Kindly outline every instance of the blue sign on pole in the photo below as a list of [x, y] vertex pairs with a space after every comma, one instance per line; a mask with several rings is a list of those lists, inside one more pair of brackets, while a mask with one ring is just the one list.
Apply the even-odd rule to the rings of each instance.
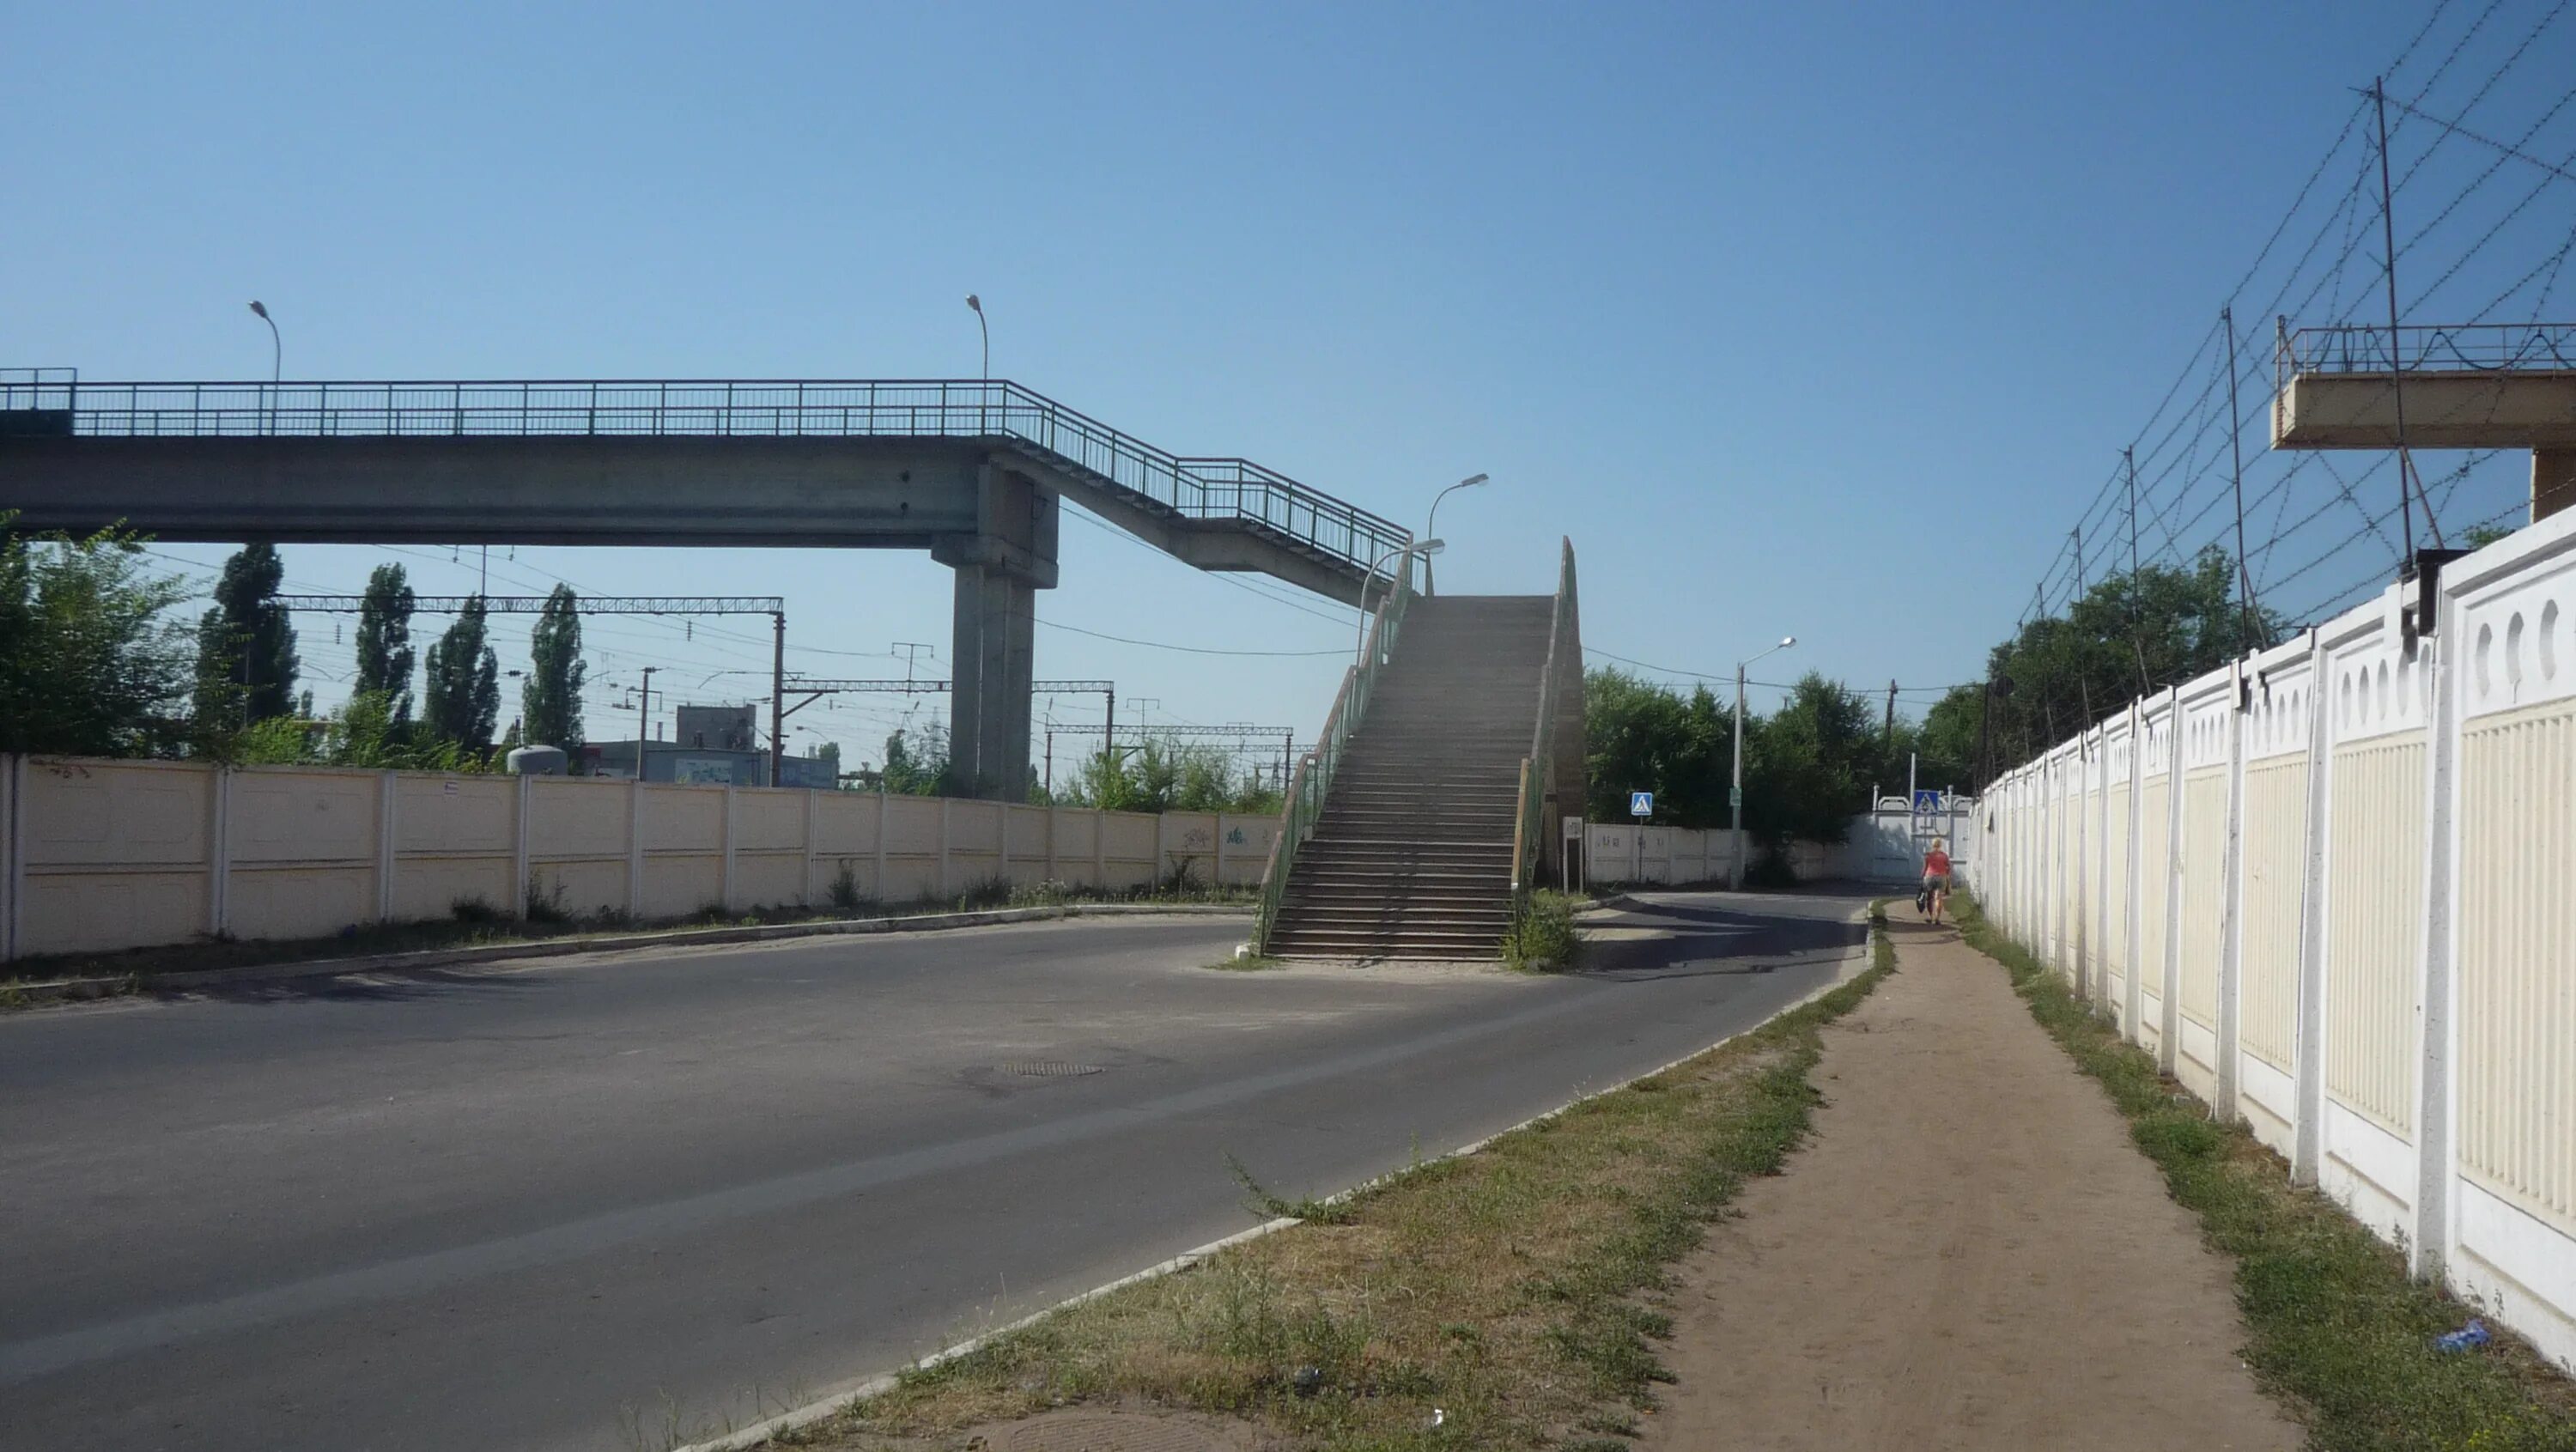
[[1647, 791], [1633, 791], [1630, 800], [1630, 812], [1633, 817], [1648, 818], [1653, 814], [1654, 793]]
[[1937, 816], [1944, 810], [1943, 793], [1939, 790], [1921, 789], [1914, 792], [1914, 813], [1919, 816]]

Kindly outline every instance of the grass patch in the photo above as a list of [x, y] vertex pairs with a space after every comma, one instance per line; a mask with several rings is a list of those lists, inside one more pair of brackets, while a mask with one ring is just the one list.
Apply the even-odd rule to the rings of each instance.
[[1539, 973], [1568, 971], [1575, 966], [1581, 951], [1581, 939], [1575, 924], [1574, 911], [1584, 900], [1568, 894], [1540, 888], [1527, 894], [1514, 908], [1513, 919], [1502, 940], [1501, 951], [1505, 965], [1515, 971]]
[[1258, 972], [1284, 969], [1287, 965], [1287, 959], [1255, 953], [1242, 957], [1230, 956], [1205, 965], [1210, 971], [1231, 972]]
[[2434, 1352], [2431, 1339], [2464, 1323], [2473, 1311], [2436, 1287], [2411, 1281], [2401, 1253], [2360, 1226], [2324, 1195], [2290, 1184], [2286, 1165], [2240, 1126], [2220, 1125], [2079, 997], [2063, 978], [1995, 928], [1968, 893], [1953, 891], [1951, 905], [1966, 941], [2003, 965], [2032, 1013], [2129, 1120], [2134, 1142], [2158, 1167], [2174, 1200], [2200, 1215], [2206, 1243], [2234, 1258], [2236, 1300], [2250, 1331], [2244, 1358], [2267, 1388], [2306, 1409], [2312, 1447], [2328, 1452], [2428, 1452], [2432, 1449], [2475, 1449], [2479, 1452], [2564, 1452], [2576, 1447], [2576, 1388], [2521, 1342], [2504, 1334], [2479, 1352]]
[[1119, 1290], [996, 1338], [963, 1357], [905, 1375], [895, 1389], [782, 1441], [801, 1446], [866, 1449], [894, 1438], [948, 1438], [976, 1425], [1079, 1402], [1145, 1404], [1248, 1418], [1276, 1445], [1300, 1449], [1536, 1449], [1621, 1446], [1665, 1374], [1653, 1343], [1670, 1328], [1641, 1295], [1667, 1286], [1670, 1263], [1694, 1248], [1748, 1178], [1776, 1173], [1805, 1135], [1818, 1096], [1808, 1078], [1822, 1051], [1820, 1027], [1860, 1003], [1893, 962], [1882, 929], [1874, 968], [1807, 1005], [1693, 1060], [1498, 1139], [1474, 1156], [1429, 1162], [1328, 1202], [1284, 1200], [1236, 1165], [1252, 1214], [1307, 1222], [1224, 1251], [1194, 1269]]

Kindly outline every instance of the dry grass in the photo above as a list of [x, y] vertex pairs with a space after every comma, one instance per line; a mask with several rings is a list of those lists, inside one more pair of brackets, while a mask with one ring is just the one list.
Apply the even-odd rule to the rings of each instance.
[[795, 1445], [851, 1449], [955, 1446], [968, 1428], [1079, 1402], [1186, 1409], [1250, 1419], [1270, 1444], [1299, 1449], [1515, 1449], [1616, 1445], [1599, 1434], [1626, 1429], [1663, 1374], [1652, 1345], [1666, 1321], [1642, 1303], [1749, 1177], [1777, 1172], [1804, 1134], [1816, 1096], [1809, 1082], [1822, 1024], [1855, 1006], [1893, 962], [1882, 933], [1877, 967], [1849, 985], [1689, 1063], [1499, 1139], [1478, 1155], [1426, 1164], [1373, 1187], [1292, 1229], [1234, 1247], [1192, 1270], [1136, 1285], [1058, 1314], [953, 1361], [906, 1376], [896, 1389], [786, 1440]]

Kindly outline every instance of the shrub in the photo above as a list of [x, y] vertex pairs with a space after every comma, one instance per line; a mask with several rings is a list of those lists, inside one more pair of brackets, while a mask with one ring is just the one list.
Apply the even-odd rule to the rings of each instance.
[[1533, 891], [1515, 906], [1513, 920], [1502, 942], [1503, 958], [1511, 969], [1524, 972], [1562, 972], [1574, 966], [1580, 951], [1580, 938], [1572, 913], [1578, 900], [1570, 895], [1546, 890]]

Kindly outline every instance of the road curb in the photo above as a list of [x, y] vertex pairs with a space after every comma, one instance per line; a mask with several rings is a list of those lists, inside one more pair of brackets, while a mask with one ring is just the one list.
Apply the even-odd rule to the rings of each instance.
[[[1000, 1338], [1127, 1287], [1191, 1269], [1224, 1250], [1306, 1222], [1283, 1216], [1206, 1244], [1041, 1309], [1001, 1327], [933, 1353], [897, 1371], [862, 1378], [786, 1412], [714, 1438], [678, 1446], [672, 1452], [747, 1452], [779, 1435], [815, 1424], [859, 1402], [895, 1389], [904, 1373], [928, 1370], [973, 1353]], [[1322, 1198], [1318, 1204], [1335, 1204], [1439, 1163], [1480, 1153], [1501, 1139], [1562, 1116], [1585, 1103], [1674, 1070], [1816, 1002], [1867, 972], [1873, 955], [1873, 939], [1866, 933], [1862, 943], [1834, 978], [1756, 1023], [1647, 1071], [1581, 1094], [1505, 1129]]]
[[8, 989], [25, 1002], [84, 1000], [138, 993], [372, 973], [391, 973], [642, 948], [717, 945], [813, 937], [937, 931], [1082, 917], [1167, 916], [1251, 916], [1251, 905], [1103, 903], [926, 914], [898, 917], [683, 929], [579, 936], [309, 961], [142, 975], [118, 975], [12, 984]]

